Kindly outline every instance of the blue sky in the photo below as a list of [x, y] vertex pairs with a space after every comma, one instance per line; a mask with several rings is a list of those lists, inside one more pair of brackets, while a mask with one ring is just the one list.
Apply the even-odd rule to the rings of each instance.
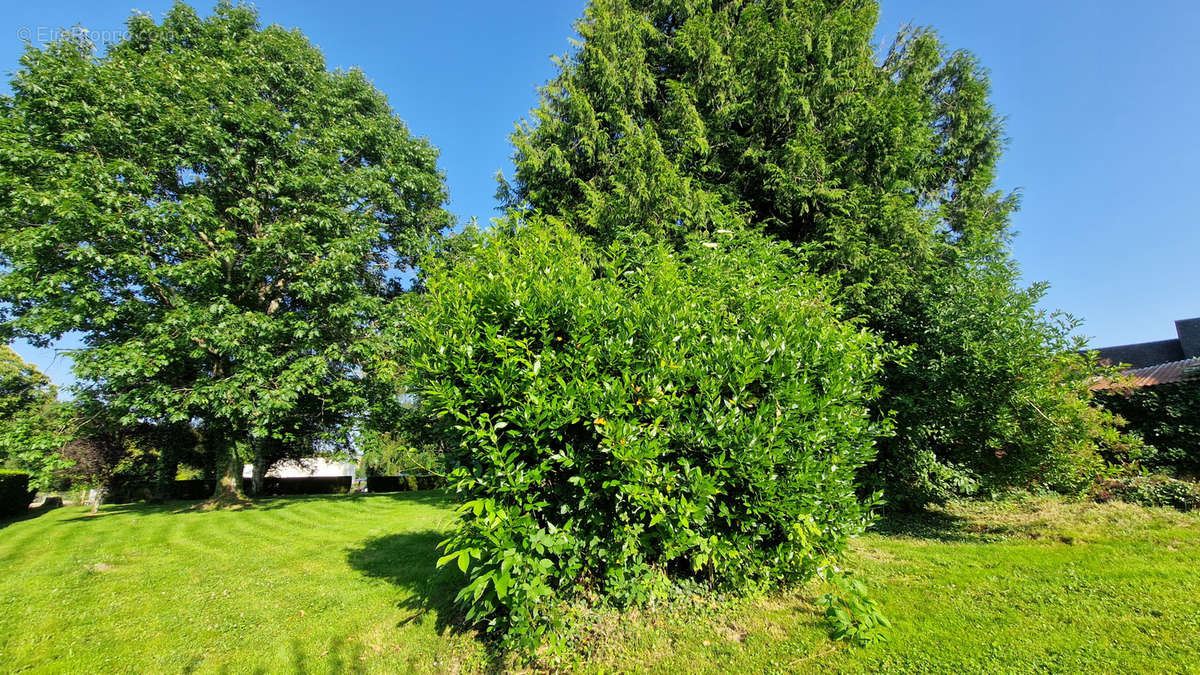
[[[1190, 0], [1160, 0], [1150, 3], [1080, 0], [986, 2], [883, 0], [878, 35], [881, 42], [905, 24], [933, 26], [951, 47], [973, 50], [992, 74], [994, 107], [1007, 117], [1011, 143], [999, 170], [1000, 187], [1023, 193], [1023, 209], [1014, 217], [1015, 251], [1026, 280], [1051, 282], [1044, 307], [1062, 309], [1087, 320], [1082, 332], [1100, 346], [1174, 337], [1172, 320], [1200, 315], [1200, 219], [1192, 203], [1200, 177], [1200, 48], [1200, 4]], [[536, 87], [555, 73], [550, 57], [570, 50], [571, 23], [584, 9], [582, 0], [434, 2], [400, 1], [293, 2], [265, 0], [256, 3], [264, 22], [299, 28], [323, 50], [330, 67], [362, 67], [414, 132], [440, 147], [454, 211], [464, 221], [473, 215], [484, 222], [494, 215], [495, 172], [510, 167], [509, 131], [536, 104]], [[45, 0], [5, 4], [0, 10], [0, 67], [7, 76], [16, 68], [24, 37], [41, 44], [59, 29], [80, 25], [105, 37], [119, 34], [133, 7], [159, 18], [171, 3], [167, 0]], [[60, 383], [70, 382], [69, 359], [16, 343], [14, 348]], [[194, 3], [206, 13], [211, 2]]]

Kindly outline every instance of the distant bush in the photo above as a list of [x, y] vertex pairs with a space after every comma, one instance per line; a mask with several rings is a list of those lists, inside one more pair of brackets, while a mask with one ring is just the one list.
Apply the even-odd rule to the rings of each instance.
[[33, 499], [35, 492], [29, 489], [30, 481], [30, 475], [25, 472], [0, 469], [0, 517], [23, 514], [28, 508]]
[[406, 475], [402, 476], [368, 476], [366, 480], [367, 492], [372, 493], [379, 493], [422, 490], [431, 489], [443, 486], [445, 482], [442, 477], [429, 475]]
[[377, 407], [368, 427], [362, 430], [357, 439], [357, 443], [362, 455], [362, 462], [369, 475], [390, 476], [440, 474], [445, 474], [443, 454], [439, 448], [425, 437], [421, 426], [424, 422], [414, 409], [415, 402], [406, 400], [397, 405], [391, 404], [381, 409]]
[[349, 476], [311, 476], [307, 477], [288, 477], [284, 478], [268, 477], [264, 478], [263, 487], [263, 494], [268, 495], [334, 494], [344, 494], [349, 492], [352, 485], [353, 478]]
[[1041, 286], [1022, 291], [1012, 289], [1013, 271], [1006, 265], [995, 263], [961, 269], [921, 291], [927, 297], [913, 304], [922, 314], [904, 323], [910, 334], [884, 332], [886, 339], [910, 346], [904, 357], [889, 363], [884, 376], [885, 400], [881, 403], [893, 411], [897, 434], [882, 442], [877, 458], [863, 475], [884, 491], [889, 509], [915, 509], [965, 496], [981, 496], [1017, 487], [1037, 487], [1080, 496], [1104, 468], [1106, 457], [1120, 461], [1138, 442], [1121, 432], [1112, 414], [1093, 404], [1090, 388], [1100, 367], [1092, 356], [1078, 355], [1071, 335], [1076, 323], [1068, 317], [1051, 318], [1040, 311]]
[[380, 493], [406, 491], [414, 489], [408, 482], [408, 477], [400, 476], [368, 476], [366, 482], [367, 493]]
[[1100, 501], [1116, 499], [1145, 506], [1162, 507], [1171, 507], [1182, 510], [1190, 510], [1200, 508], [1200, 485], [1192, 482], [1180, 480], [1159, 474], [1108, 479], [1100, 481], [1093, 491], [1093, 496]]
[[211, 497], [215, 489], [216, 479], [173, 480], [168, 489], [168, 496], [173, 499], [186, 500], [202, 500]]
[[869, 506], [856, 496], [855, 471], [872, 457], [880, 428], [867, 417], [882, 352], [876, 339], [843, 322], [824, 298], [822, 282], [802, 272], [787, 246], [750, 233], [722, 231], [691, 242], [678, 254], [647, 240], [596, 250], [555, 222], [516, 226], [510, 221], [491, 234], [470, 234], [455, 244], [454, 255], [426, 266], [426, 290], [412, 320], [411, 390], [418, 395], [427, 428], [447, 454], [453, 484], [464, 501], [459, 528], [445, 544], [442, 563], [455, 562], [468, 576], [459, 598], [469, 617], [523, 647], [534, 645], [555, 617], [559, 601], [602, 598], [617, 605], [649, 603], [691, 589], [733, 590], [805, 580], [840, 554], [848, 537], [864, 528]]

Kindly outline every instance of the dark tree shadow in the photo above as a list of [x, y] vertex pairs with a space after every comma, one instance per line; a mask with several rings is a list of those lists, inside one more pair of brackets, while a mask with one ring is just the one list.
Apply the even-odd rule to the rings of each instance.
[[488, 672], [502, 672], [505, 666], [505, 655], [494, 642], [474, 632], [454, 603], [455, 596], [464, 583], [463, 574], [452, 564], [438, 569], [436, 562], [440, 552], [436, 545], [446, 537], [446, 532], [426, 530], [375, 537], [347, 552], [347, 560], [351, 567], [367, 576], [384, 580], [409, 592], [409, 597], [399, 603], [398, 607], [408, 613], [397, 626], [404, 626], [419, 620], [425, 615], [431, 613], [435, 615], [435, 629], [438, 634], [473, 634], [484, 646], [489, 661]]
[[48, 507], [40, 506], [35, 508], [33, 507], [29, 508], [23, 513], [17, 515], [0, 517], [0, 529], [16, 523], [36, 518], [59, 507]]
[[63, 522], [95, 520], [115, 515], [144, 515], [180, 513], [189, 510], [190, 506], [197, 502], [188, 502], [172, 501], [163, 503], [136, 502], [124, 504], [105, 504], [95, 513], [86, 512], [79, 515], [63, 519]]
[[[331, 675], [341, 675], [345, 673], [365, 673], [368, 669], [361, 658], [363, 649], [351, 647], [344, 639], [334, 638], [323, 644], [324, 649], [319, 655], [310, 653], [312, 649], [306, 650], [301, 642], [293, 638], [289, 643], [289, 662], [287, 671], [273, 670], [260, 665], [247, 668], [249, 664], [234, 666], [224, 665], [215, 672], [223, 675], [233, 672], [245, 672], [254, 675], [270, 675], [275, 672], [283, 672], [305, 675], [313, 673], [327, 673]], [[182, 669], [182, 673], [189, 675], [203, 669], [203, 657], [195, 656], [189, 664]], [[252, 661], [253, 657], [249, 655], [248, 660]]]
[[974, 541], [979, 539], [968, 531], [969, 519], [937, 510], [922, 509], [917, 511], [885, 511], [868, 531], [886, 536], [894, 536], [950, 542]]
[[400, 608], [412, 613], [401, 621], [400, 625], [410, 624], [430, 612], [436, 615], [436, 630], [440, 635], [448, 631], [459, 632], [465, 630], [460, 616], [456, 613], [453, 600], [463, 581], [462, 574], [454, 567], [437, 568], [435, 563], [439, 555], [437, 544], [447, 536], [444, 532], [428, 530], [417, 532], [388, 535], [372, 538], [360, 547], [347, 551], [347, 560], [351, 567], [370, 577], [382, 579], [409, 592], [410, 597], [399, 604]]

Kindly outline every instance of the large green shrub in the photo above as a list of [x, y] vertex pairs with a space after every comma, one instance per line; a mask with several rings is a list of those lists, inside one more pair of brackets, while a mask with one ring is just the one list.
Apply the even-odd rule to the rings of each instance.
[[1097, 365], [1093, 358], [1080, 355], [1070, 334], [1077, 324], [1067, 315], [1049, 316], [1037, 307], [1046, 286], [1039, 284], [1022, 292], [1012, 285], [1017, 271], [1011, 260], [992, 260], [960, 270], [948, 270], [918, 291], [918, 299], [905, 309], [913, 318], [886, 332], [884, 336], [908, 347], [904, 357], [889, 364], [884, 378], [885, 404], [893, 411], [896, 434], [884, 441], [868, 473], [871, 481], [884, 488], [889, 506], [917, 508], [959, 496], [1019, 486], [1039, 486], [1070, 494], [1082, 493], [1103, 469], [1104, 457], [1120, 460], [1137, 441], [1119, 433], [1112, 414], [1092, 404], [1091, 386]]
[[689, 240], [677, 253], [644, 239], [599, 250], [555, 221], [501, 225], [496, 233], [467, 235], [450, 263], [433, 261], [427, 269], [427, 292], [412, 322], [411, 390], [418, 394], [431, 431], [446, 450], [462, 505], [462, 521], [445, 545], [446, 557], [467, 572], [468, 582], [459, 597], [471, 618], [525, 646], [537, 640], [561, 601], [604, 599], [618, 605], [651, 603], [690, 589], [708, 587], [731, 591], [806, 579], [841, 553], [847, 537], [864, 527], [870, 506], [856, 496], [855, 471], [872, 457], [879, 428], [866, 413], [881, 360], [878, 340], [837, 318], [820, 281], [801, 272], [788, 247], [751, 233], [723, 231]]
[[0, 517], [23, 514], [32, 502], [35, 493], [29, 488], [30, 482], [30, 476], [27, 472], [0, 469]]
[[10, 347], [0, 345], [0, 467], [28, 472], [30, 483], [37, 489], [49, 489], [55, 484], [55, 474], [67, 465], [56, 451], [68, 440], [67, 428], [69, 406], [56, 400], [57, 391], [49, 379], [34, 366], [23, 361]]

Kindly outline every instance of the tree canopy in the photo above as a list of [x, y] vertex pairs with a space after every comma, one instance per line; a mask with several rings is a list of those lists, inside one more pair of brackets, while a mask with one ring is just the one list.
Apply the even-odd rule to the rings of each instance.
[[74, 35], [26, 52], [12, 81], [13, 94], [0, 100], [0, 294], [3, 333], [45, 344], [71, 330], [83, 333], [83, 347], [74, 354], [76, 375], [130, 422], [134, 420], [199, 421], [209, 444], [229, 457], [229, 474], [238, 473], [251, 439], [273, 437], [294, 423], [298, 408], [353, 414], [362, 409], [378, 316], [422, 244], [450, 223], [436, 151], [426, 140], [414, 138], [362, 72], [329, 71], [320, 52], [299, 32], [260, 24], [253, 8], [221, 2], [207, 19], [178, 3], [157, 23], [142, 14], [130, 18], [126, 37], [99, 56], [90, 42]]
[[26, 362], [10, 347], [6, 345], [0, 348], [0, 417], [9, 418], [31, 408], [39, 407], [47, 402], [55, 399], [57, 392], [50, 380], [34, 366]]

